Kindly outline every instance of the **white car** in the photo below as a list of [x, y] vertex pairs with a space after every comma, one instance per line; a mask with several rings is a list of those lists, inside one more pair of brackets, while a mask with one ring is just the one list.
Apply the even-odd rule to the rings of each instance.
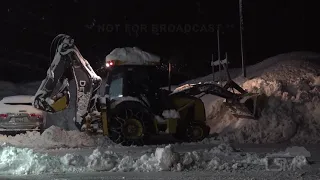
[[23, 95], [19, 95], [15, 96], [11, 96], [3, 98], [0, 102], [0, 132], [5, 132], [9, 131], [11, 132], [34, 131], [38, 131], [43, 132], [45, 125], [45, 114], [42, 110], [37, 109], [32, 106], [33, 96]]

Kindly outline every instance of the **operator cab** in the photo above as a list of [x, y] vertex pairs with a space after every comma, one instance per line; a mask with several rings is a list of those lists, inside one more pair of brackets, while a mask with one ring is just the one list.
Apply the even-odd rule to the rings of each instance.
[[151, 66], [119, 66], [117, 67], [113, 67], [108, 73], [106, 91], [109, 95], [110, 99], [114, 99], [120, 97], [127, 97], [125, 96], [137, 97], [141, 94], [148, 94], [156, 91], [153, 89], [157, 89], [161, 88], [156, 84], [157, 80], [154, 75], [155, 67]]
[[110, 100], [113, 101], [119, 99], [123, 97], [133, 97], [138, 99], [144, 103], [147, 107], [152, 107], [152, 109], [159, 110], [158, 107], [159, 100], [164, 99], [162, 96], [166, 96], [170, 93], [160, 88], [167, 85], [166, 74], [162, 73], [158, 70], [156, 66], [126, 65], [122, 66], [116, 66], [109, 70], [108, 73], [105, 90], [105, 93], [109, 95]]
[[146, 106], [150, 107], [157, 108], [157, 103], [163, 94], [161, 88], [167, 85], [167, 74], [161, 73], [156, 66], [160, 64], [160, 57], [151, 54], [147, 52], [141, 50], [135, 47], [131, 48], [127, 47], [128, 48], [117, 48], [112, 51], [106, 58], [107, 79], [105, 93], [108, 94], [111, 101], [124, 97], [133, 97], [138, 99], [143, 102]]

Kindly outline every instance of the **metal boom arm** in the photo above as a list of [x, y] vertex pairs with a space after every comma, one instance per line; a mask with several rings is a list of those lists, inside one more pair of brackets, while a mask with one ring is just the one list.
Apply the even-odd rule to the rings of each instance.
[[[101, 79], [93, 70], [87, 60], [83, 58], [76, 46], [74, 44], [74, 40], [68, 35], [61, 34], [54, 39], [52, 43], [54, 46], [56, 43], [55, 55], [50, 67], [47, 71], [47, 76], [42, 82], [36, 93], [33, 104], [33, 106], [47, 112], [54, 113], [63, 110], [68, 107], [70, 95], [69, 90], [69, 80], [74, 79], [76, 83], [76, 100], [75, 109], [76, 107], [75, 122], [79, 129], [84, 122], [83, 119], [91, 112], [95, 110], [96, 101], [98, 100], [97, 92], [101, 84]], [[53, 92], [60, 81], [62, 85], [57, 93]]]

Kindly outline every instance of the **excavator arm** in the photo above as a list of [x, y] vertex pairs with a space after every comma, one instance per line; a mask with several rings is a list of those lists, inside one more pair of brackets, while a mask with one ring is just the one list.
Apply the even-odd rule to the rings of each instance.
[[[47, 71], [47, 76], [42, 82], [35, 95], [33, 103], [34, 107], [50, 113], [54, 113], [65, 109], [68, 107], [70, 98], [69, 85], [70, 80], [74, 79], [76, 83], [75, 122], [79, 130], [84, 123], [85, 117], [91, 112], [96, 111], [96, 102], [98, 98], [97, 92], [101, 84], [101, 78], [94, 71], [86, 59], [84, 59], [75, 45], [73, 39], [69, 36], [64, 34], [60, 34], [53, 40], [51, 50], [54, 48], [54, 57], [50, 67]], [[56, 90], [57, 86], [61, 83], [62, 84], [57, 92]]]
[[232, 114], [238, 117], [242, 117], [256, 119], [260, 117], [261, 110], [262, 106], [258, 107], [258, 103], [262, 103], [265, 97], [257, 93], [250, 93], [246, 91], [236, 83], [230, 79], [223, 87], [214, 83], [209, 83], [195, 84], [183, 86], [177, 89], [177, 91], [174, 91], [170, 94], [176, 94], [174, 95], [182, 94], [190, 96], [194, 96], [200, 98], [203, 96], [208, 94], [220, 97], [225, 99], [225, 103], [231, 110], [235, 112], [239, 111], [249, 115], [244, 115]]

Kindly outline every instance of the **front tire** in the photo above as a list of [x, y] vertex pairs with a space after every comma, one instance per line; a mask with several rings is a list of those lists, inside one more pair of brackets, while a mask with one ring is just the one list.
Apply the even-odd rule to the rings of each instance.
[[209, 133], [210, 133], [210, 129], [207, 125], [203, 123], [194, 122], [182, 127], [177, 127], [177, 133], [173, 136], [176, 138], [185, 142], [197, 142], [201, 141], [207, 137], [208, 137]]
[[121, 145], [128, 146], [135, 145], [140, 146], [144, 145], [147, 140], [152, 132], [153, 124], [153, 117], [151, 113], [149, 113], [147, 109], [141, 103], [137, 102], [133, 102], [127, 101], [129, 102], [123, 102], [115, 107], [111, 112], [109, 120], [109, 138], [114, 142]]

